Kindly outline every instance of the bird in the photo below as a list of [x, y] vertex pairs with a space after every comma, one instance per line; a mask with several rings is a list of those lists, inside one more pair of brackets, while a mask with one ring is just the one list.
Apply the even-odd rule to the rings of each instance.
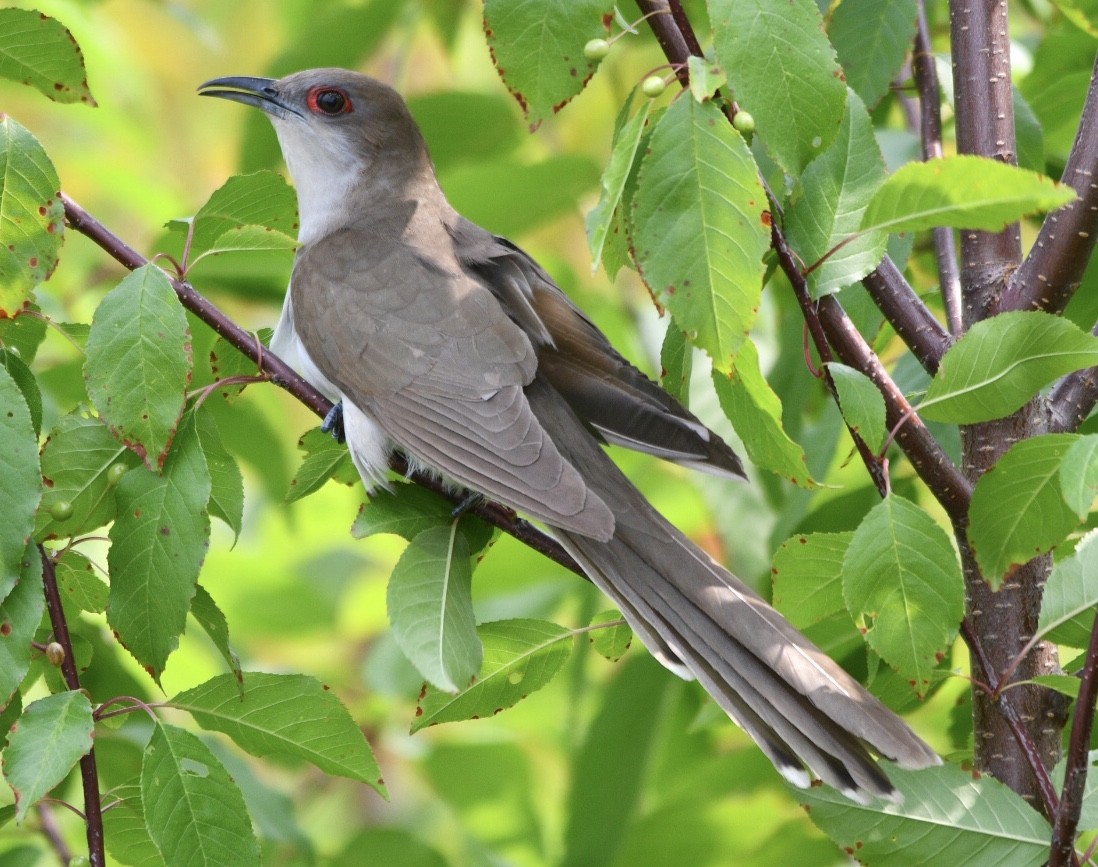
[[854, 801], [901, 800], [877, 756], [912, 770], [940, 764], [941, 759], [915, 732], [764, 600], [667, 521], [630, 482], [602, 447], [611, 442], [724, 477], [744, 478], [743, 464], [723, 440], [625, 358], [536, 261], [516, 245], [462, 217], [445, 197], [419, 127], [398, 91], [373, 77], [340, 68], [320, 68], [275, 79], [245, 76], [219, 77], [200, 86], [199, 93], [260, 108], [273, 124], [299, 203], [299, 246], [271, 349], [342, 409], [343, 435], [368, 491], [386, 484], [389, 455], [399, 448], [413, 465], [510, 507], [543, 524], [618, 608], [649, 651], [673, 673], [698, 681], [726, 713], [753, 739], [786, 780], [803, 789], [816, 777]]

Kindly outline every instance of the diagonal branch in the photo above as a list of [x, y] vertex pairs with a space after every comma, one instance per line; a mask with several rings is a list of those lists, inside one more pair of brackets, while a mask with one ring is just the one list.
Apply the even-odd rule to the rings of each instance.
[[887, 255], [879, 266], [862, 280], [863, 285], [878, 308], [929, 374], [934, 375], [943, 356], [952, 343], [951, 337], [918, 296], [891, 259]]
[[1096, 59], [1078, 130], [1061, 180], [1076, 190], [1079, 198], [1048, 216], [1032, 249], [1009, 283], [1004, 296], [1003, 309], [1038, 309], [1056, 313], [1063, 311], [1080, 284], [1098, 237], [1098, 57]]
[[[254, 335], [241, 327], [201, 294], [187, 281], [169, 278], [183, 305], [250, 359], [277, 385], [292, 395], [321, 419], [331, 410], [332, 404], [273, 353], [260, 346]], [[483, 498], [467, 510], [533, 549], [579, 575], [586, 577], [574, 560], [555, 540], [515, 514], [513, 509]], [[148, 264], [148, 260], [128, 245], [66, 195], [61, 194], [69, 226], [85, 235], [128, 269], [133, 270]], [[390, 469], [460, 506], [467, 500], [463, 492], [454, 490], [430, 474], [420, 473], [409, 474], [408, 463], [402, 454], [394, 453], [390, 460]]]

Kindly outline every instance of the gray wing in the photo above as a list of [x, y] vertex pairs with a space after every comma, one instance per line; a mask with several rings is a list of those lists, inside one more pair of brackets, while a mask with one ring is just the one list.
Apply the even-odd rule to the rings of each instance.
[[507, 316], [494, 296], [456, 267], [452, 272], [429, 261], [387, 229], [401, 221], [390, 219], [387, 226], [362, 226], [337, 232], [302, 250], [295, 265], [292, 285], [295, 328], [313, 363], [338, 387], [343, 395], [371, 417], [392, 440], [428, 466], [549, 524], [603, 540], [613, 536], [614, 515], [558, 450], [533, 413], [522, 390], [536, 375], [537, 359], [527, 335]]

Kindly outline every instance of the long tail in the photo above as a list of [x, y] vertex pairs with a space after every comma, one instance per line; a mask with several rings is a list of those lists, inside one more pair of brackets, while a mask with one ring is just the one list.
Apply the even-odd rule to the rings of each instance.
[[864, 802], [870, 796], [896, 800], [897, 793], [874, 759], [871, 751], [912, 769], [939, 764], [941, 760], [898, 716], [882, 704], [752, 590], [708, 556], [656, 512], [563, 407], [551, 389], [532, 385], [527, 392], [555, 443], [616, 515], [615, 535], [608, 543], [559, 529], [555, 533], [597, 586], [613, 599], [644, 643], [665, 665], [680, 675], [696, 677], [733, 720], [746, 730], [790, 782], [803, 787], [811, 782], [807, 770], [853, 799]]

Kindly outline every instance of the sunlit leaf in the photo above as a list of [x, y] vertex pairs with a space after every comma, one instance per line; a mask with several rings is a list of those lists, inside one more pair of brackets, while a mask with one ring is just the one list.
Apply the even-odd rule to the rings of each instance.
[[600, 655], [612, 662], [618, 661], [626, 652], [632, 644], [633, 632], [629, 624], [625, 622], [620, 611], [612, 609], [600, 613], [592, 619], [587, 636], [591, 644]]
[[239, 658], [230, 645], [229, 640], [229, 624], [224, 614], [204, 587], [197, 585], [191, 604], [190, 612], [216, 648], [241, 686], [243, 692], [241, 666]]
[[37, 549], [28, 545], [18, 581], [0, 601], [0, 704], [6, 705], [30, 668], [33, 638], [42, 620], [45, 607], [42, 580], [42, 562]]
[[1056, 563], [1044, 589], [1037, 631], [1037, 636], [1047, 636], [1057, 643], [1077, 647], [1087, 647], [1095, 616], [1095, 608], [1098, 604], [1098, 530], [1092, 530], [1079, 543], [1072, 555]]
[[82, 52], [71, 32], [57, 20], [33, 10], [0, 9], [0, 76], [32, 86], [49, 98], [60, 103], [80, 102], [90, 106], [96, 105], [88, 86]]
[[837, 363], [829, 363], [828, 368], [837, 391], [839, 406], [847, 425], [862, 437], [871, 450], [876, 452], [883, 446], [886, 430], [886, 411], [883, 395], [871, 379], [853, 368]]
[[844, 70], [846, 82], [870, 107], [874, 106], [884, 97], [900, 70], [907, 55], [910, 51], [916, 28], [916, 0], [845, 0], [835, 9], [830, 21], [829, 34]]
[[851, 532], [839, 533], [818, 533], [796, 536], [783, 543], [775, 553], [772, 564], [773, 604], [797, 627], [803, 629], [837, 612], [845, 612], [842, 584], [843, 559], [853, 536]]
[[298, 440], [298, 446], [306, 455], [292, 482], [286, 496], [286, 502], [292, 502], [301, 499], [318, 490], [330, 479], [337, 477], [342, 481], [353, 481], [358, 479], [358, 474], [354, 467], [346, 444], [337, 442], [330, 434], [324, 432], [318, 427], [307, 432]]
[[1060, 487], [1060, 471], [1063, 457], [1078, 437], [1068, 434], [1050, 434], [1016, 442], [978, 481], [973, 492], [969, 515], [968, 537], [984, 578], [997, 588], [1009, 566], [1024, 563], [1060, 543], [1077, 526], [1079, 519], [1065, 502]]
[[1079, 437], [1068, 449], [1061, 464], [1059, 481], [1062, 495], [1065, 502], [1076, 514], [1079, 520], [1084, 520], [1089, 513], [1098, 494], [1098, 434]]
[[0, 524], [0, 599], [15, 584], [35, 522], [35, 513], [42, 496], [37, 437], [27, 403], [19, 386], [4, 366], [0, 363], [0, 500], [3, 504], [4, 517]]

